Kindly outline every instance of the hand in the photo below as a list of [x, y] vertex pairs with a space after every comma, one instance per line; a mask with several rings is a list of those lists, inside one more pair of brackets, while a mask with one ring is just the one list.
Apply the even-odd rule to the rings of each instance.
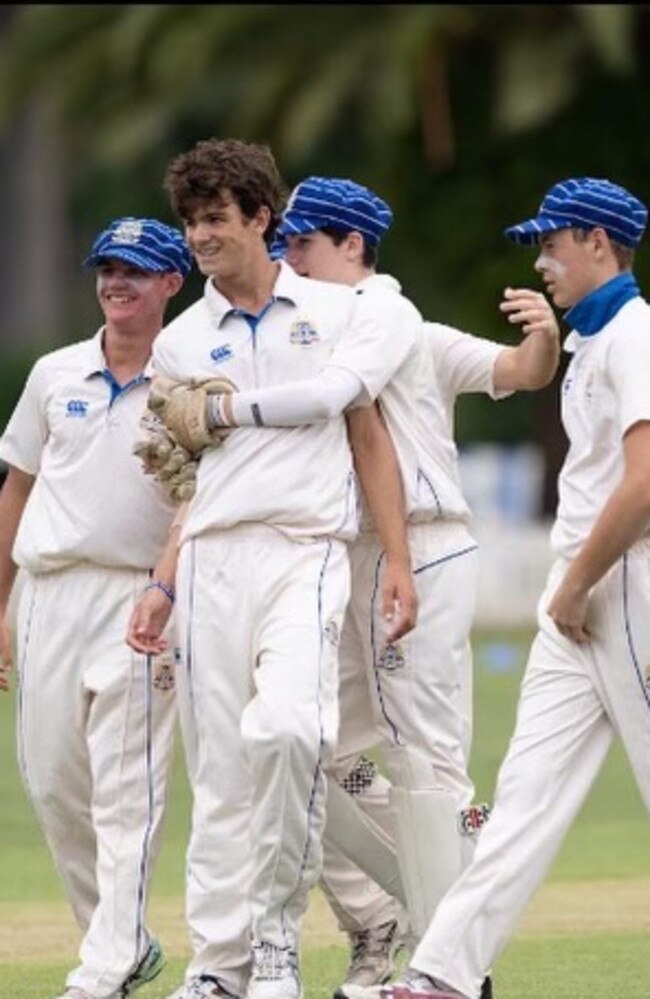
[[127, 644], [137, 652], [149, 655], [156, 655], [165, 650], [168, 643], [162, 636], [172, 612], [172, 604], [168, 596], [158, 589], [149, 589], [140, 598], [133, 609], [128, 625], [126, 639]]
[[184, 382], [158, 377], [152, 381], [148, 401], [148, 408], [158, 415], [173, 438], [194, 456], [200, 454], [204, 448], [217, 446], [228, 432], [228, 428], [214, 429], [208, 425], [208, 396], [228, 394], [236, 390], [236, 386], [227, 378], [218, 378], [201, 381], [192, 380]]
[[589, 593], [572, 585], [565, 579], [555, 593], [547, 609], [549, 615], [562, 635], [570, 640], [581, 644], [590, 641], [591, 637], [590, 633], [586, 626], [587, 609]]
[[507, 286], [504, 291], [504, 297], [499, 307], [502, 312], [506, 314], [510, 322], [521, 324], [523, 334], [540, 334], [553, 338], [561, 336], [556, 317], [550, 304], [543, 294], [529, 289], [514, 289]]
[[13, 658], [11, 636], [10, 632], [2, 617], [0, 617], [0, 690], [9, 691], [9, 674], [13, 668]]
[[385, 644], [390, 645], [396, 642], [414, 628], [417, 618], [418, 600], [412, 573], [409, 565], [387, 558], [382, 577], [382, 611], [387, 625], [385, 637]]

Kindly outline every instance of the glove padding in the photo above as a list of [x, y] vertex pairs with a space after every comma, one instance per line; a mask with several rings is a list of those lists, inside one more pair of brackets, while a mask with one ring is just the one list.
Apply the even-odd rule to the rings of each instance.
[[154, 475], [156, 481], [160, 482], [173, 500], [179, 502], [191, 499], [195, 490], [198, 461], [184, 448], [175, 442], [158, 418], [145, 411], [141, 424], [144, 435], [133, 447], [133, 453], [140, 458], [145, 474]]
[[219, 395], [231, 393], [238, 389], [233, 382], [224, 377], [202, 380], [177, 381], [159, 376], [153, 380], [148, 397], [148, 408], [160, 418], [173, 438], [195, 457], [207, 447], [217, 446], [229, 432], [229, 428], [209, 428], [207, 420], [207, 399], [209, 395]]
[[167, 488], [172, 499], [178, 503], [189, 501], [194, 495], [196, 487], [196, 478], [199, 462], [197, 459], [190, 459], [177, 471], [164, 481], [164, 484]]
[[161, 423], [159, 428], [151, 428], [143, 427], [146, 435], [135, 442], [132, 452], [141, 460], [145, 474], [156, 474], [164, 467], [169, 460], [176, 445]]

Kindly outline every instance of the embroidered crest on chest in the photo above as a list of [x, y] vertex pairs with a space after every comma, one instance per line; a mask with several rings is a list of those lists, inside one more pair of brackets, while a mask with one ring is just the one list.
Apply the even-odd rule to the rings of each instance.
[[291, 343], [301, 346], [308, 346], [320, 340], [320, 335], [308, 319], [298, 319], [291, 325], [289, 337]]

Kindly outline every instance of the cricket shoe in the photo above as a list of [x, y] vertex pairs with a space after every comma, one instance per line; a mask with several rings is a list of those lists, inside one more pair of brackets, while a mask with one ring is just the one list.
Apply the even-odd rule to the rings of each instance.
[[[164, 955], [159, 941], [155, 937], [150, 940], [148, 949], [136, 968], [117, 991], [111, 995], [110, 999], [124, 999], [141, 986], [155, 978], [161, 971], [165, 963]], [[58, 999], [96, 999], [91, 994], [76, 986], [69, 986]]]
[[267, 942], [259, 942], [252, 947], [253, 962], [252, 971], [245, 999], [302, 999], [302, 989], [299, 970], [297, 951], [287, 947], [279, 947]]
[[224, 985], [220, 979], [212, 975], [207, 974], [192, 977], [167, 998], [170, 999], [239, 999], [236, 993]]
[[394, 919], [373, 928], [348, 933], [351, 946], [351, 958], [344, 983], [334, 992], [334, 999], [379, 999], [380, 986], [389, 981], [395, 969], [395, 956], [404, 944], [398, 921]]
[[141, 986], [153, 980], [162, 970], [165, 964], [165, 957], [160, 943], [157, 938], [152, 937], [147, 950], [144, 956], [130, 976], [126, 979], [118, 993], [121, 999], [125, 999]]
[[493, 999], [492, 982], [490, 976], [486, 976], [483, 982], [480, 997], [480, 999]]
[[380, 999], [468, 999], [465, 995], [443, 982], [412, 969], [407, 969], [404, 980], [382, 987], [380, 991]]

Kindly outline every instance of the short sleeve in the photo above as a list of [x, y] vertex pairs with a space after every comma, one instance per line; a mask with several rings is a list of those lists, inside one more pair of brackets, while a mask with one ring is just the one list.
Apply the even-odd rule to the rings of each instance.
[[43, 361], [37, 361], [29, 375], [22, 393], [0, 441], [0, 458], [7, 463], [31, 475], [36, 475], [39, 471], [43, 449], [49, 435], [46, 411], [47, 397], [47, 373]]
[[422, 320], [419, 312], [406, 298], [391, 291], [372, 291], [359, 291], [350, 326], [338, 340], [327, 366], [344, 368], [357, 376], [363, 384], [366, 397], [362, 402], [374, 401], [414, 348]]
[[615, 394], [618, 404], [618, 414], [621, 437], [631, 426], [640, 421], [650, 421], [650, 321], [647, 326], [641, 325], [626, 328], [622, 337], [614, 338], [609, 346], [608, 364]]

